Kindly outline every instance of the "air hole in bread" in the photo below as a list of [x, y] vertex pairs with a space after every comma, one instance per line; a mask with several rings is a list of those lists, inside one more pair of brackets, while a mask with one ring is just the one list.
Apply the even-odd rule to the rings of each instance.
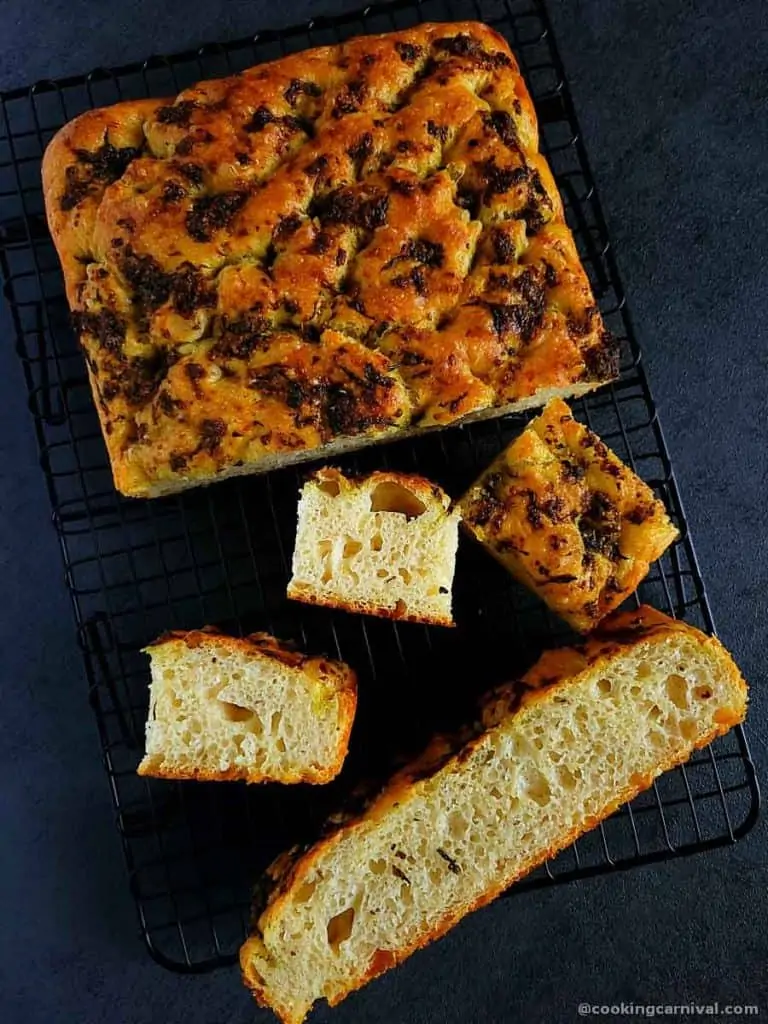
[[712, 689], [708, 686], [697, 686], [694, 690], [694, 696], [699, 700], [709, 700], [713, 696]]
[[273, 735], [277, 733], [282, 719], [282, 715], [280, 711], [274, 711], [271, 716], [270, 723], [270, 731]]
[[572, 790], [577, 786], [577, 776], [569, 769], [565, 766], [558, 767], [558, 779], [563, 789]]
[[415, 518], [423, 514], [426, 509], [424, 503], [409, 490], [397, 482], [386, 481], [377, 485], [371, 493], [371, 512], [391, 512], [403, 514], [408, 518]]
[[384, 874], [387, 867], [387, 861], [381, 859], [370, 860], [369, 865], [370, 869], [373, 874], [378, 875]]
[[307, 903], [314, 893], [317, 887], [317, 881], [305, 881], [299, 888], [296, 893], [296, 901], [300, 903]]
[[681, 710], [685, 710], [688, 706], [688, 686], [687, 681], [681, 676], [676, 674], [672, 674], [667, 678], [666, 685], [666, 689], [669, 697], [673, 704]]
[[699, 731], [699, 727], [695, 719], [686, 719], [680, 722], [680, 730], [685, 739], [690, 742], [697, 739]]
[[337, 497], [340, 493], [340, 485], [337, 479], [333, 478], [326, 478], [317, 480], [317, 485], [320, 490], [331, 497]]
[[612, 681], [606, 678], [602, 678], [598, 680], [597, 687], [600, 694], [607, 695], [612, 692]]
[[412, 579], [412, 575], [410, 571], [403, 567], [401, 567], [397, 570], [401, 578], [402, 578], [406, 585], [410, 584]]
[[638, 663], [635, 673], [637, 679], [648, 679], [652, 674], [652, 667], [648, 662], [642, 661]]
[[377, 577], [382, 579], [387, 578], [389, 574], [388, 570], [384, 568], [380, 568], [377, 572]]
[[355, 909], [351, 907], [330, 919], [327, 926], [327, 937], [329, 945], [336, 951], [341, 943], [349, 939], [353, 930], [355, 915]]
[[383, 539], [381, 533], [376, 533], [371, 539], [371, 549], [375, 551], [380, 551], [383, 546]]
[[232, 722], [244, 722], [249, 720], [254, 714], [252, 710], [233, 703], [224, 701], [219, 702], [223, 716], [228, 720]]
[[347, 537], [343, 550], [343, 555], [346, 559], [352, 557], [358, 554], [362, 549], [362, 544], [354, 539]]
[[551, 790], [548, 781], [545, 776], [534, 768], [530, 768], [528, 773], [525, 779], [523, 789], [526, 796], [527, 796], [540, 806], [544, 806], [551, 800]]

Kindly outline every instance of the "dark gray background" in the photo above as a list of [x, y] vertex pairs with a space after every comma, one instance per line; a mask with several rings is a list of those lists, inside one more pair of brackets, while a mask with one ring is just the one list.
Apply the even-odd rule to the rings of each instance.
[[[768, 577], [764, 507], [768, 490], [766, 276], [766, 210], [768, 206], [768, 14], [764, 2], [558, 0], [549, 4], [672, 454], [721, 636], [753, 685], [749, 735], [761, 778], [766, 766], [766, 588]], [[3, 722], [0, 965], [0, 1016], [9, 1023], [224, 1024], [269, 1019], [253, 1007], [234, 970], [200, 978], [164, 973], [144, 952], [126, 881], [62, 573], [7, 316], [0, 307], [0, 550], [4, 585], [0, 635]], [[768, 1018], [766, 829], [764, 821], [737, 848], [502, 901], [465, 921], [454, 933], [330, 1013], [323, 1007], [313, 1019], [340, 1023], [575, 1022], [578, 1002], [757, 1002]], [[316, 0], [282, 5], [261, 0], [114, 0], [0, 0], [0, 88], [131, 60], [358, 5], [352, 0]]]

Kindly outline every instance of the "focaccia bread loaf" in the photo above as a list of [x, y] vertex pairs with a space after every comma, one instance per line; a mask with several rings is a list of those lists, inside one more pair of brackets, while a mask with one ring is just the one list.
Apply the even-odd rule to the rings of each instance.
[[253, 933], [241, 949], [242, 974], [259, 1002], [272, 1008], [285, 1024], [300, 1024], [315, 1001], [324, 998], [333, 1004], [442, 934], [470, 911], [490, 901], [515, 880], [560, 850], [652, 783], [655, 778], [745, 718], [747, 690], [739, 671], [719, 641], [645, 606], [636, 612], [615, 614], [582, 646], [547, 652], [522, 680], [530, 688], [520, 697], [517, 687], [503, 687], [486, 699], [481, 726], [460, 749], [442, 743], [396, 777], [362, 815], [348, 821], [308, 851], [285, 856], [273, 865], [270, 881], [255, 906]]
[[172, 779], [269, 781], [322, 783], [330, 781], [340, 771], [345, 758], [356, 705], [356, 675], [347, 665], [327, 658], [300, 654], [294, 647], [262, 632], [239, 639], [210, 629], [170, 632], [148, 647], [152, 672], [149, 713], [146, 728], [146, 753], [138, 768], [138, 774]]
[[452, 592], [458, 536], [459, 513], [450, 507], [450, 497], [438, 486], [420, 476], [381, 470], [354, 480], [327, 466], [306, 480], [299, 503], [297, 531], [288, 595], [291, 599], [384, 617], [452, 627]]
[[660, 499], [596, 434], [578, 422], [563, 399], [553, 399], [487, 468], [459, 502], [464, 527], [515, 577], [535, 592], [575, 629], [586, 633], [634, 592], [647, 574], [651, 563], [660, 557], [679, 534]]
[[48, 221], [64, 270], [67, 295], [80, 336], [118, 491], [152, 497], [234, 474], [254, 472], [472, 417], [490, 416], [591, 390], [617, 375], [617, 350], [603, 326], [547, 164], [538, 151], [537, 123], [531, 101], [506, 41], [482, 23], [440, 23], [308, 51], [185, 90], [175, 100], [135, 101], [85, 113], [59, 131], [46, 150], [42, 171]]

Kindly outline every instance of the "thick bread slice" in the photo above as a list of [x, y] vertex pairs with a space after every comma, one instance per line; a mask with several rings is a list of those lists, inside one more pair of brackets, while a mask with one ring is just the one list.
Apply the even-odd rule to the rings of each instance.
[[141, 775], [180, 779], [297, 782], [324, 783], [338, 774], [344, 761], [356, 705], [356, 675], [347, 665], [321, 657], [308, 657], [263, 632], [241, 639], [206, 630], [168, 633], [146, 649], [151, 659], [152, 677], [146, 735], [146, 754], [137, 771]]
[[439, 747], [395, 777], [366, 811], [301, 855], [286, 855], [271, 868], [273, 887], [240, 957], [244, 978], [261, 1004], [271, 1007], [286, 1024], [300, 1024], [315, 1001], [324, 997], [332, 1004], [439, 936], [471, 910], [490, 901], [514, 881], [561, 849], [652, 783], [654, 778], [745, 718], [747, 689], [734, 662], [717, 640], [645, 606], [637, 612], [615, 614], [582, 646], [546, 653], [522, 680], [529, 688], [520, 700], [513, 685], [491, 693], [483, 708], [482, 725], [461, 749]]
[[296, 600], [380, 616], [452, 626], [451, 595], [458, 538], [459, 513], [450, 509], [450, 497], [439, 487], [422, 477], [393, 472], [377, 471], [364, 478], [350, 479], [333, 468], [322, 468], [304, 484], [299, 505], [297, 534], [293, 560], [293, 575], [288, 587], [288, 596]]

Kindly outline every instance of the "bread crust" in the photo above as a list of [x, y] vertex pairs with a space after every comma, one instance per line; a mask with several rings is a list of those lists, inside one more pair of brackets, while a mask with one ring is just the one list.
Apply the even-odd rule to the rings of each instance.
[[332, 687], [338, 703], [338, 726], [339, 734], [335, 757], [325, 764], [308, 766], [302, 770], [284, 770], [278, 778], [275, 774], [240, 768], [210, 771], [196, 766], [182, 771], [165, 764], [162, 755], [146, 755], [136, 770], [139, 775], [174, 780], [267, 782], [324, 784], [335, 778], [343, 767], [357, 705], [357, 678], [353, 670], [343, 663], [320, 656], [312, 656], [301, 653], [290, 643], [279, 640], [267, 633], [259, 632], [243, 637], [229, 636], [210, 626], [198, 630], [168, 631], [143, 649], [147, 654], [157, 649], [178, 646], [192, 649], [203, 647], [217, 653], [238, 653], [247, 657], [269, 657], [289, 668], [316, 672], [318, 677], [311, 685]]
[[507, 43], [485, 24], [432, 24], [285, 57], [226, 79], [201, 83], [171, 100], [136, 101], [82, 114], [53, 137], [42, 162], [45, 201], [118, 490], [130, 496], [155, 496], [240, 473], [258, 472], [301, 459], [541, 403], [550, 392], [583, 393], [617, 376], [617, 349], [603, 327], [548, 167], [540, 154], [534, 107]]
[[[546, 652], [521, 680], [526, 689], [521, 698], [514, 685], [504, 686], [488, 695], [483, 706], [483, 723], [468, 741], [464, 735], [458, 741], [442, 740], [422, 758], [394, 776], [376, 799], [361, 814], [350, 817], [308, 850], [297, 850], [278, 859], [270, 872], [270, 890], [260, 906], [254, 906], [255, 931], [241, 949], [240, 961], [245, 984], [250, 987], [258, 1003], [276, 1012], [284, 1024], [301, 1024], [309, 1008], [274, 1006], [258, 977], [248, 973], [252, 949], [257, 952], [271, 919], [279, 919], [282, 906], [290, 901], [295, 890], [314, 868], [325, 852], [350, 832], [385, 813], [392, 804], [404, 801], [421, 781], [443, 770], [456, 770], [482, 740], [485, 730], [514, 709], [518, 711], [539, 701], [549, 701], [562, 688], [573, 684], [585, 673], [604, 667], [608, 672], [613, 658], [638, 645], [663, 643], [668, 637], [686, 635], [710, 649], [739, 697], [733, 707], [725, 709], [713, 730], [693, 743], [693, 749], [703, 747], [745, 719], [748, 687], [722, 643], [685, 623], [671, 619], [646, 605], [635, 611], [619, 612], [609, 616], [595, 633], [579, 646]], [[464, 915], [489, 903], [520, 878], [539, 866], [648, 787], [658, 775], [685, 761], [692, 751], [689, 743], [659, 763], [655, 772], [633, 778], [601, 811], [565, 833], [544, 851], [532, 857], [517, 871], [500, 879], [477, 899], [446, 914], [427, 934], [398, 950], [379, 951], [364, 978], [341, 993], [329, 997], [329, 1005], [336, 1005], [347, 995], [449, 931]]]

